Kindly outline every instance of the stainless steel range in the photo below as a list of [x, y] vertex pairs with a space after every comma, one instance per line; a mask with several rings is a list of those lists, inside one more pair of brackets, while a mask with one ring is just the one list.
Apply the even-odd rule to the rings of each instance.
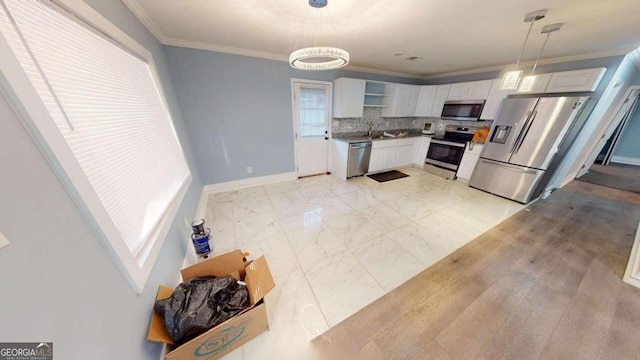
[[438, 176], [453, 180], [455, 176], [465, 150], [466, 143], [472, 140], [475, 131], [481, 127], [472, 127], [453, 125], [448, 125], [445, 129], [445, 134], [442, 136], [436, 136], [432, 137], [425, 161], [424, 170]]

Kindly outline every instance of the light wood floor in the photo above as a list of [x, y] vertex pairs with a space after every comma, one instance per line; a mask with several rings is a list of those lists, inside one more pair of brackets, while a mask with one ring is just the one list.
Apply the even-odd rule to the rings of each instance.
[[640, 217], [640, 195], [575, 181], [548, 198], [532, 205], [479, 237], [314, 340], [319, 348], [357, 349], [384, 359], [640, 359], [640, 290], [621, 282]]

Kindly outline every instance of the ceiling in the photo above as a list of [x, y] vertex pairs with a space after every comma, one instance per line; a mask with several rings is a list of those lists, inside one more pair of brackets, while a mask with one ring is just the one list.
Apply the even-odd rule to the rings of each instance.
[[[355, 69], [364, 68], [375, 71], [425, 77], [441, 74], [452, 74], [487, 68], [495, 69], [514, 64], [520, 52], [529, 24], [522, 21], [528, 12], [548, 8], [548, 16], [536, 22], [523, 56], [523, 61], [534, 61], [546, 36], [540, 33], [542, 26], [554, 23], [565, 23], [561, 30], [552, 34], [543, 55], [543, 59], [572, 59], [624, 54], [640, 46], [640, 12], [636, 11], [639, 0], [446, 0], [409, 0], [395, 1], [329, 0], [328, 6], [322, 9], [311, 8], [306, 0], [122, 0], [163, 44], [198, 48], [286, 61], [293, 49], [316, 45], [340, 46], [350, 52], [350, 66]], [[412, 56], [423, 58], [412, 61], [405, 59]]]

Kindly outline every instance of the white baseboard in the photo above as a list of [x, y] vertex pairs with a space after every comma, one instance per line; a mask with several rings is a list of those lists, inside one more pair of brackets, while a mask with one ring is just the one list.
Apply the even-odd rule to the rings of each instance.
[[203, 188], [203, 193], [210, 194], [215, 194], [215, 193], [232, 191], [257, 186], [267, 185], [275, 183], [293, 180], [297, 179], [297, 172], [291, 172], [289, 173], [285, 173], [245, 179], [228, 182], [206, 185]]
[[637, 288], [640, 288], [640, 223], [636, 234], [633, 246], [630, 254], [627, 266], [625, 273], [623, 277], [623, 281]]
[[619, 156], [614, 156], [611, 158], [611, 162], [624, 164], [635, 165], [640, 166], [640, 158], [635, 158]]

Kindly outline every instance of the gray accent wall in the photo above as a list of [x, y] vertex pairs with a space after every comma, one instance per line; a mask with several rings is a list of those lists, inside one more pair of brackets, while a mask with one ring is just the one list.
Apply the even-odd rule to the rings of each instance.
[[619, 141], [618, 146], [615, 151], [614, 157], [621, 157], [635, 159], [635, 162], [640, 163], [640, 106], [636, 108], [636, 109]]
[[[413, 84], [421, 84], [421, 80], [342, 70], [314, 72], [295, 70], [286, 62], [262, 59], [195, 49], [166, 46], [165, 51], [172, 79], [183, 114], [204, 184], [211, 184], [291, 172], [295, 171], [293, 118], [291, 78], [311, 80], [332, 81], [336, 78], [346, 77]], [[247, 165], [253, 168], [253, 174], [246, 173]]]
[[[640, 163], [640, 104], [636, 109], [636, 110], [620, 140], [614, 156], [625, 157], [635, 159]], [[638, 71], [635, 77], [631, 82], [631, 85], [640, 85], [640, 71]]]
[[0, 83], [6, 94], [0, 94], [0, 162], [2, 169], [0, 180], [0, 231], [10, 240], [10, 245], [0, 249], [0, 285], [2, 292], [0, 303], [0, 339], [5, 342], [28, 342], [53, 341], [55, 359], [121, 359], [156, 360], [160, 358], [161, 345], [145, 341], [146, 335], [158, 284], [175, 285], [179, 280], [179, 273], [188, 243], [182, 217], [193, 218], [202, 186], [188, 139], [185, 126], [169, 78], [162, 48], [120, 1], [93, 0], [88, 3], [153, 53], [177, 131], [192, 172], [194, 180], [181, 206], [142, 294], [137, 295], [122, 275], [28, 132], [14, 109], [20, 112], [21, 105], [12, 100], [12, 93], [0, 71]]

